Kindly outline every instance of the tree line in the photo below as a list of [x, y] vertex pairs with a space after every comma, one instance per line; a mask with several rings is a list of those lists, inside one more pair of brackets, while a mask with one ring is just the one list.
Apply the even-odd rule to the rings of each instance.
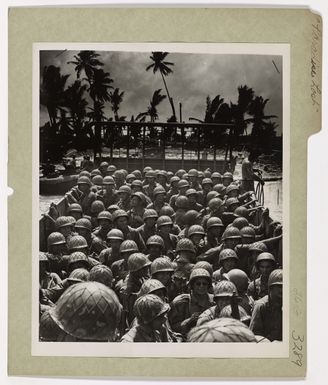
[[[101, 152], [101, 145], [120, 147], [125, 145], [126, 135], [120, 127], [113, 127], [105, 131], [102, 138], [100, 124], [94, 124], [108, 121], [155, 122], [159, 119], [158, 106], [167, 99], [173, 114], [166, 121], [171, 122], [177, 122], [176, 110], [173, 98], [170, 94], [166, 80], [167, 76], [173, 73], [174, 63], [167, 60], [169, 54], [165, 52], [152, 52], [149, 65], [144, 69], [161, 75], [166, 94], [162, 94], [162, 89], [154, 90], [147, 107], [135, 117], [121, 116], [119, 112], [124, 99], [124, 91], [114, 86], [114, 81], [109, 72], [104, 71], [100, 54], [94, 51], [80, 51], [72, 60], [66, 63], [73, 65], [77, 77], [72, 84], [67, 85], [70, 75], [61, 73], [61, 68], [53, 65], [45, 66], [42, 73], [40, 88], [40, 104], [46, 107], [50, 120], [40, 128], [40, 147], [41, 158], [60, 159], [68, 149], [74, 148], [80, 151], [93, 148], [95, 152]], [[188, 133], [188, 145], [192, 147], [196, 145], [196, 141], [200, 139], [203, 148], [220, 147], [225, 146], [231, 150], [245, 144], [258, 148], [265, 152], [270, 152], [276, 133], [277, 125], [273, 120], [276, 115], [266, 115], [264, 110], [269, 100], [255, 94], [254, 90], [246, 85], [240, 85], [238, 89], [238, 98], [237, 103], [227, 103], [220, 94], [211, 99], [208, 95], [206, 102], [204, 116], [202, 120], [190, 116], [189, 121], [196, 121], [200, 123], [219, 123], [223, 125], [221, 130], [205, 128], [197, 132]], [[154, 128], [150, 128], [146, 139], [153, 141], [164, 138], [167, 143], [172, 142], [177, 143], [181, 142], [181, 133], [176, 129], [166, 129], [163, 134]], [[141, 127], [133, 126], [130, 131], [130, 144], [138, 146], [141, 136]], [[112, 116], [107, 116], [105, 105], [110, 105]], [[224, 128], [225, 124], [232, 125], [232, 129]], [[250, 135], [247, 131], [251, 127]]]

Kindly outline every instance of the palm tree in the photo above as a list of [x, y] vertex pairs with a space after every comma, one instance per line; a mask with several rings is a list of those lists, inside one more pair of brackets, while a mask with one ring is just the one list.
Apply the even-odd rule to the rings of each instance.
[[261, 132], [264, 128], [267, 123], [267, 120], [278, 117], [275, 115], [265, 115], [264, 110], [269, 99], [265, 99], [261, 96], [256, 96], [250, 104], [249, 107], [249, 114], [254, 117], [246, 120], [247, 123], [253, 123], [252, 131], [251, 136], [255, 141], [254, 145], [256, 145]]
[[42, 80], [40, 90], [40, 104], [46, 106], [49, 116], [50, 122], [50, 126], [52, 127], [56, 126], [57, 110], [65, 104], [64, 91], [67, 80], [69, 77], [69, 75], [61, 75], [60, 68], [50, 65], [50, 66], [44, 66]]
[[167, 95], [161, 95], [161, 89], [159, 89], [154, 92], [151, 100], [146, 112], [141, 113], [137, 115], [136, 120], [145, 121], [146, 116], [149, 116], [151, 122], [155, 122], [158, 118], [158, 113], [157, 108], [161, 101], [165, 99]]
[[115, 90], [114, 91], [110, 93], [110, 101], [112, 108], [112, 110], [114, 113], [115, 120], [119, 120], [118, 112], [120, 107], [121, 102], [122, 104], [124, 93], [124, 91], [120, 92], [119, 88], [115, 88]]
[[72, 118], [75, 128], [80, 129], [80, 124], [86, 115], [86, 108], [88, 104], [87, 100], [83, 97], [87, 87], [86, 85], [81, 85], [81, 81], [76, 81], [65, 90], [65, 105], [68, 109]]
[[174, 63], [166, 61], [165, 60], [168, 54], [168, 52], [152, 52], [152, 56], [150, 56], [150, 59], [154, 62], [146, 68], [146, 72], [152, 69], [154, 74], [158, 71], [160, 72], [166, 91], [168, 99], [170, 103], [172, 110], [172, 120], [177, 121], [176, 116], [173, 100], [170, 95], [168, 89], [165, 79], [165, 76], [167, 76], [171, 73], [173, 73], [172, 69], [169, 67], [174, 65]]
[[98, 54], [94, 51], [81, 51], [76, 55], [74, 55], [74, 57], [75, 61], [70, 61], [66, 63], [69, 64], [74, 64], [75, 66], [75, 70], [77, 74], [77, 78], [79, 79], [82, 72], [84, 72], [89, 82], [93, 75], [95, 69], [97, 69], [105, 64], [103, 63], [97, 59], [100, 55]]
[[[90, 83], [89, 92], [90, 96], [93, 100], [94, 104], [94, 111], [97, 112], [100, 104], [110, 100], [110, 95], [109, 90], [113, 88], [110, 84], [114, 81], [110, 77], [110, 73], [105, 72], [101, 69], [94, 69], [92, 77], [90, 79]], [[101, 154], [101, 127], [98, 123], [95, 126], [95, 137], [94, 150], [95, 158], [97, 153]], [[101, 122], [100, 114], [94, 113], [96, 118], [95, 123]]]

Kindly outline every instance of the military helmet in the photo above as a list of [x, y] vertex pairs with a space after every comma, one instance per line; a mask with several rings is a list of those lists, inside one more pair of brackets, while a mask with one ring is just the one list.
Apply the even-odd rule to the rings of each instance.
[[204, 178], [204, 172], [200, 171], [198, 171], [198, 178]]
[[135, 186], [142, 187], [143, 187], [143, 184], [141, 180], [137, 179], [133, 181], [132, 180], [131, 187], [137, 187]]
[[233, 176], [232, 173], [228, 172], [225, 172], [223, 175], [223, 179], [229, 179], [233, 180]]
[[179, 180], [178, 185], [177, 184], [178, 189], [182, 189], [183, 188], [188, 187], [190, 186], [188, 181], [184, 179], [180, 179], [182, 180]]
[[127, 182], [132, 181], [130, 180], [135, 180], [136, 178], [137, 177], [133, 174], [132, 173], [128, 174], [126, 178]]
[[82, 213], [82, 209], [81, 205], [80, 205], [77, 203], [73, 203], [68, 206], [68, 213], [77, 212]]
[[239, 217], [243, 217], [247, 219], [249, 215], [248, 209], [246, 207], [241, 206], [237, 207], [234, 211], [234, 214], [238, 216]]
[[264, 261], [269, 261], [274, 265], [276, 262], [275, 258], [271, 253], [267, 252], [263, 252], [259, 254], [256, 259], [256, 266], [258, 267], [259, 262]]
[[281, 269], [276, 269], [271, 272], [271, 273], [268, 280], [268, 286], [269, 288], [274, 285], [282, 285], [283, 283], [283, 270]]
[[189, 210], [183, 215], [182, 220], [184, 224], [184, 225], [189, 226], [193, 225], [200, 217], [201, 215], [198, 211], [194, 210]]
[[71, 226], [75, 226], [76, 222], [76, 219], [72, 216], [68, 216], [66, 217], [69, 222], [70, 222]]
[[102, 211], [98, 214], [97, 218], [98, 220], [100, 219], [104, 219], [109, 221], [112, 222], [112, 216], [110, 212], [105, 210], [106, 211]]
[[66, 244], [66, 241], [64, 235], [58, 232], [53, 232], [48, 236], [47, 240], [47, 244], [48, 248], [51, 246], [55, 245]]
[[187, 197], [180, 195], [182, 196], [178, 196], [175, 201], [175, 206], [179, 209], [188, 209], [189, 205], [189, 201]]
[[166, 191], [162, 186], [158, 186], [154, 188], [153, 193], [154, 197], [160, 194], [166, 194]]
[[207, 220], [206, 225], [206, 229], [209, 230], [210, 228], [217, 227], [221, 227], [223, 228], [224, 226], [220, 218], [216, 217], [211, 217]]
[[148, 166], [146, 166], [145, 168], [144, 166], [143, 172], [144, 174], [147, 173], [147, 172], [152, 170], [152, 167]]
[[114, 181], [116, 179], [124, 179], [125, 177], [125, 172], [124, 174], [123, 170], [115, 170], [113, 174]]
[[162, 237], [158, 235], [152, 235], [154, 236], [150, 236], [146, 242], [146, 246], [155, 245], [160, 246], [163, 251], [164, 249], [164, 241]]
[[220, 196], [218, 192], [214, 190], [212, 190], [208, 192], [206, 196], [206, 202], [209, 203], [212, 199], [216, 198], [220, 198], [218, 197]]
[[240, 230], [245, 227], [250, 225], [249, 224], [249, 223], [247, 219], [243, 217], [239, 217], [233, 220], [235, 221], [232, 222], [232, 226], [233, 226], [239, 229]]
[[255, 239], [256, 235], [255, 229], [250, 226], [244, 226], [240, 231], [242, 238], [250, 238]]
[[231, 318], [217, 318], [194, 328], [189, 332], [187, 339], [188, 342], [203, 342], [207, 343], [214, 342], [257, 342], [254, 334], [245, 324], [238, 320]]
[[70, 274], [68, 278], [70, 281], [74, 281], [75, 283], [87, 281], [89, 276], [89, 272], [87, 269], [83, 268], [80, 268], [73, 270]]
[[233, 269], [224, 275], [236, 286], [239, 294], [246, 292], [249, 284], [249, 279], [246, 273], [243, 271], [239, 269]]
[[82, 176], [78, 178], [77, 185], [85, 184], [89, 186], [93, 185], [92, 184], [91, 179], [90, 181], [89, 177], [85, 176]]
[[132, 171], [131, 175], [132, 173], [137, 179], [141, 179], [142, 178], [142, 174], [141, 171], [136, 169], [137, 170]]
[[76, 250], [78, 250], [88, 248], [88, 244], [86, 240], [83, 236], [78, 235], [74, 235], [68, 240], [67, 245], [69, 251]]
[[99, 282], [83, 282], [70, 286], [61, 296], [54, 307], [49, 310], [50, 316], [63, 331], [70, 335], [79, 339], [93, 341], [107, 341], [112, 338], [120, 322], [121, 318], [122, 307], [114, 291]]
[[130, 255], [127, 262], [129, 272], [134, 272], [138, 271], [147, 266], [149, 266], [151, 265], [151, 261], [147, 258], [147, 256], [142, 253], [138, 252], [137, 252]]
[[170, 306], [159, 298], [159, 297], [153, 294], [146, 294], [137, 299], [134, 305], [133, 311], [137, 318], [139, 323], [144, 324], [148, 324], [152, 322], [156, 318], [163, 314], [167, 313], [170, 309]]
[[83, 228], [89, 230], [91, 233], [92, 227], [92, 225], [89, 219], [85, 218], [81, 218], [77, 220], [75, 224], [75, 228]]
[[194, 254], [196, 254], [196, 251], [193, 243], [191, 240], [187, 238], [182, 238], [184, 239], [181, 239], [177, 242], [176, 251], [178, 253], [182, 251], [186, 251], [191, 252]]
[[267, 246], [262, 242], [255, 242], [251, 244], [249, 248], [249, 252], [250, 251], [267, 252]]
[[234, 259], [239, 260], [239, 259], [235, 251], [231, 249], [224, 249], [220, 252], [219, 257], [219, 261], [220, 263], [228, 259]]
[[99, 282], [107, 286], [108, 287], [112, 287], [113, 278], [113, 274], [111, 270], [108, 266], [100, 264], [93, 267], [92, 268], [89, 273], [89, 277], [88, 280], [90, 281], [94, 281]]
[[[244, 323], [247, 324], [250, 322], [251, 318], [249, 314], [246, 311], [241, 305], [238, 305], [239, 317], [240, 317], [239, 320]], [[219, 318], [233, 318], [232, 315], [232, 310], [231, 305], [227, 305], [220, 311]]]
[[67, 216], [61, 216], [57, 218], [55, 222], [56, 229], [60, 229], [60, 228], [68, 226], [72, 226], [72, 224], [71, 219]]
[[137, 243], [132, 240], [126, 240], [122, 242], [120, 246], [120, 253], [125, 253], [129, 252], [131, 253], [140, 251], [138, 249]]
[[131, 195], [131, 188], [127, 185], [124, 185], [120, 186], [118, 190], [118, 194], [123, 193], [127, 193], [125, 194]]
[[57, 325], [52, 318], [49, 313], [49, 310], [43, 312], [40, 319], [39, 329], [40, 339], [43, 341], [56, 341], [58, 336], [61, 332], [61, 330]]
[[235, 294], [238, 294], [237, 289], [233, 282], [225, 280], [223, 280], [216, 283], [216, 285], [214, 287], [214, 298], [219, 297], [231, 297]]
[[115, 165], [110, 165], [107, 167], [107, 171], [110, 172], [115, 172], [117, 169]]
[[188, 232], [188, 237], [191, 237], [193, 235], [200, 235], [205, 236], [205, 232], [203, 227], [200, 225], [193, 225], [189, 227]]
[[115, 185], [115, 182], [113, 177], [109, 176], [105, 176], [103, 179], [103, 185]]
[[213, 212], [219, 210], [222, 205], [223, 205], [223, 201], [219, 198], [218, 197], [211, 199], [208, 204], [209, 209]]
[[148, 172], [147, 170], [145, 177], [148, 178], [156, 178], [156, 174], [154, 170], [149, 170]]
[[222, 178], [222, 175], [218, 172], [213, 172], [211, 176], [211, 178]]
[[79, 178], [85, 176], [89, 178], [91, 178], [91, 173], [85, 170], [82, 170], [79, 174]]
[[166, 294], [167, 290], [166, 287], [160, 281], [156, 279], [147, 279], [142, 285], [139, 292], [138, 293], [138, 298], [142, 297], [142, 296], [147, 294], [151, 294], [158, 290], [164, 290]]
[[203, 186], [207, 184], [213, 185], [213, 181], [209, 178], [204, 178], [201, 183], [202, 185]]
[[100, 200], [96, 200], [92, 202], [91, 205], [90, 209], [91, 213], [96, 214], [100, 212], [105, 210], [105, 208], [104, 203]]
[[119, 209], [115, 211], [114, 212], [112, 215], [113, 222], [117, 220], [117, 219], [121, 217], [125, 217], [128, 218], [128, 215], [126, 211], [121, 209]]
[[118, 205], [117, 204], [113, 204], [109, 206], [108, 206], [107, 210], [113, 214], [115, 211], [120, 209]]
[[74, 252], [68, 256], [68, 258], [67, 265], [70, 270], [70, 266], [75, 263], [80, 262], [84, 263], [84, 265], [88, 268], [90, 267], [90, 263], [87, 256], [82, 252], [76, 251], [78, 252]]
[[158, 218], [156, 223], [158, 228], [162, 227], [160, 226], [171, 225], [172, 227], [173, 223], [172, 219], [168, 216], [161, 216]]
[[227, 195], [231, 192], [234, 191], [239, 191], [239, 187], [235, 184], [229, 184], [231, 185], [227, 186], [226, 191], [225, 191]]
[[209, 262], [205, 261], [198, 261], [193, 267], [192, 269], [196, 269], [201, 268], [207, 270], [212, 277], [213, 272], [213, 268], [211, 264]]
[[137, 197], [141, 202], [141, 203], [145, 205], [146, 203], [146, 198], [145, 194], [139, 191], [132, 193], [131, 198], [133, 197]]
[[109, 240], [124, 240], [124, 236], [121, 230], [117, 229], [111, 229], [107, 234], [106, 238]]
[[92, 183], [95, 185], [102, 185], [103, 183], [103, 177], [100, 175], [96, 175], [92, 177]]
[[236, 204], [240, 204], [239, 200], [236, 198], [228, 198], [225, 202], [225, 206], [229, 209], [232, 205]]
[[156, 258], [151, 264], [151, 274], [152, 276], [157, 273], [160, 272], [173, 272], [174, 270], [173, 265], [171, 261], [168, 257], [158, 257], [160, 258]]
[[99, 168], [103, 168], [107, 170], [107, 169], [109, 166], [109, 165], [106, 161], [102, 161], [104, 162], [101, 162]]
[[143, 220], [146, 220], [148, 218], [158, 218], [158, 212], [157, 214], [156, 210], [152, 209], [145, 209], [143, 216]]
[[230, 227], [227, 227], [222, 236], [222, 240], [231, 239], [240, 239], [241, 241], [241, 234], [239, 229], [233, 226], [228, 226]]
[[181, 179], [177, 176], [172, 176], [172, 178], [170, 180], [170, 185], [172, 185], [172, 183], [177, 182], [181, 181], [179, 180]]
[[172, 217], [175, 213], [174, 209], [170, 206], [168, 205], [163, 206], [160, 210], [159, 215], [162, 216], [167, 216]]
[[218, 194], [222, 194], [226, 192], [225, 191], [226, 189], [224, 185], [219, 183], [219, 184], [214, 185], [213, 190], [217, 192]]
[[192, 288], [192, 286], [195, 280], [199, 278], [203, 278], [207, 280], [210, 287], [212, 283], [211, 275], [206, 269], [202, 268], [195, 268], [197, 269], [192, 269], [189, 280], [189, 284]]
[[186, 192], [186, 196], [188, 197], [194, 195], [196, 195], [197, 197], [198, 194], [196, 190], [192, 188], [189, 188]]
[[191, 177], [198, 177], [198, 171], [195, 169], [190, 169], [188, 172], [188, 176]]
[[183, 169], [180, 169], [174, 174], [180, 178], [183, 176], [181, 175], [183, 175], [187, 172]]

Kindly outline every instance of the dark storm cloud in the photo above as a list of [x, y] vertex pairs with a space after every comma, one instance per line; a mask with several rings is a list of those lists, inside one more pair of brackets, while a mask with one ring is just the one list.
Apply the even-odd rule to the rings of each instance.
[[[237, 86], [246, 85], [254, 89], [255, 94], [269, 100], [265, 111], [266, 115], [277, 115], [276, 121], [279, 125], [279, 134], [282, 126], [282, 57], [266, 55], [237, 55], [189, 54], [171, 53], [166, 60], [174, 62], [173, 71], [166, 79], [169, 91], [174, 100], [177, 114], [179, 110], [179, 102], [182, 102], [183, 120], [188, 121], [190, 117], [204, 119], [207, 94], [213, 99], [218, 93], [224, 98], [226, 102], [237, 102], [238, 95]], [[146, 110], [152, 95], [156, 89], [162, 89], [162, 93], [165, 94], [164, 84], [159, 73], [154, 74], [151, 70], [146, 72], [146, 67], [151, 64], [149, 52], [107, 52], [101, 51], [101, 60], [105, 63], [104, 70], [109, 72], [114, 81], [113, 86], [118, 87], [126, 93], [118, 115], [130, 117]], [[51, 65], [60, 66], [62, 74], [70, 74], [68, 84], [76, 79], [73, 64], [67, 64], [78, 51], [43, 51], [41, 55], [41, 74], [44, 65]], [[165, 121], [173, 114], [167, 99], [158, 106], [159, 121]], [[108, 116], [112, 115], [109, 104], [105, 109]], [[273, 59], [280, 72], [280, 75], [277, 71], [272, 61]], [[43, 118], [47, 120], [46, 114], [42, 113]]]

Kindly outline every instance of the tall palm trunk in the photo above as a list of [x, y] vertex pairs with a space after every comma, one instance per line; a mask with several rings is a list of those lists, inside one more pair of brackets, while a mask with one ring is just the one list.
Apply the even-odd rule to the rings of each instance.
[[170, 95], [168, 89], [164, 76], [162, 72], [163, 71], [160, 71], [164, 84], [168, 98], [171, 105], [173, 115], [176, 121], [176, 119], [175, 106], [174, 105], [173, 100]]

